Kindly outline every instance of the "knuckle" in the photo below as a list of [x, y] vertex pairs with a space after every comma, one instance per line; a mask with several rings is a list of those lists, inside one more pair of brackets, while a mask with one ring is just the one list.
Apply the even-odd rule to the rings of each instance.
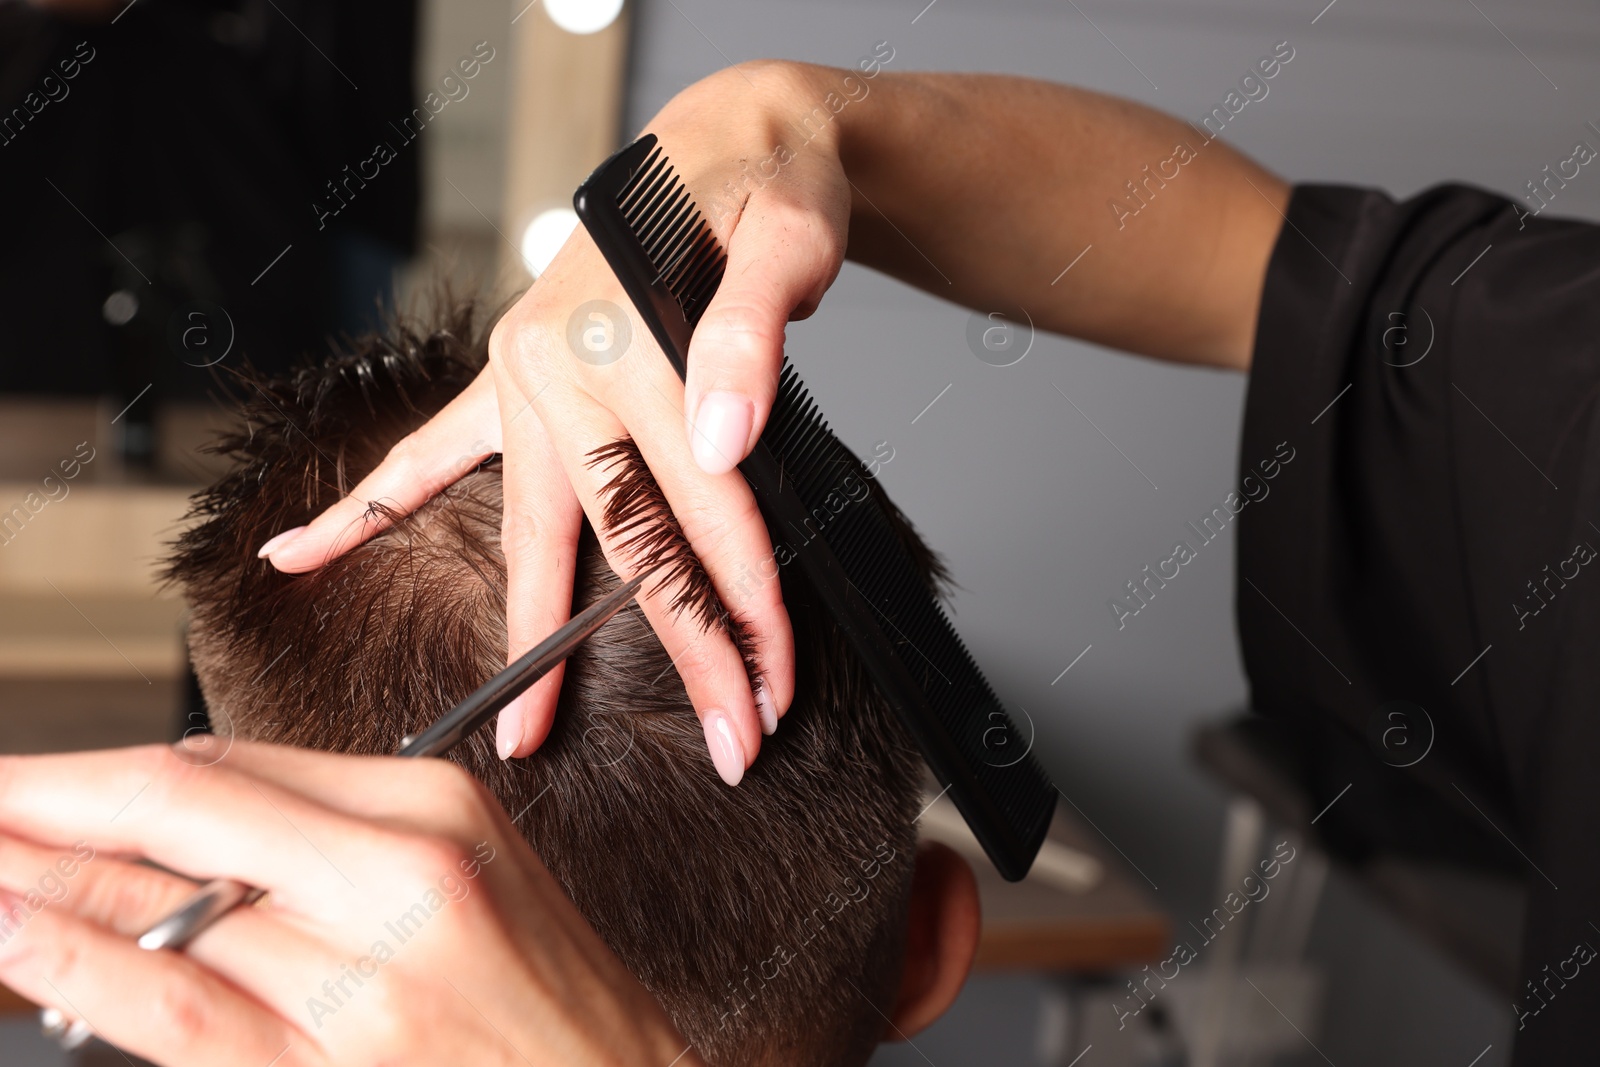
[[368, 983], [362, 989], [367, 1008], [362, 1023], [362, 1041], [371, 1051], [371, 1055], [360, 1060], [362, 1064], [384, 1065], [411, 1062], [418, 1048], [426, 1047], [428, 1034], [413, 1007], [432, 991], [417, 991], [417, 998], [409, 1000], [394, 989], [392, 979]]
[[103, 922], [118, 930], [132, 930], [155, 916], [167, 901], [168, 893], [157, 875], [142, 868], [130, 867], [90, 881], [81, 888], [82, 897], [79, 907], [87, 917]]
[[[733, 530], [754, 529], [765, 529], [765, 524], [754, 495], [747, 490], [736, 495], [731, 508], [724, 509], [724, 513]], [[761, 547], [764, 551], [770, 552], [771, 546], [763, 536]]]
[[476, 777], [459, 764], [448, 761], [440, 761], [436, 772], [439, 776], [441, 793], [459, 810], [477, 816], [488, 810], [490, 803], [489, 791]]
[[207, 997], [191, 976], [169, 972], [160, 978], [146, 1000], [149, 1013], [149, 1021], [157, 1033], [163, 1033], [171, 1038], [176, 1048], [191, 1048], [207, 1032], [212, 1016]]
[[489, 351], [491, 361], [510, 371], [537, 361], [547, 349], [550, 331], [546, 321], [549, 316], [540, 305], [531, 305], [526, 298], [496, 323], [490, 334]]
[[807, 224], [809, 241], [815, 256], [822, 266], [836, 269], [843, 261], [847, 247], [847, 240], [838, 227], [828, 224], [814, 215], [807, 214]]
[[563, 315], [557, 322], [557, 312], [543, 305], [528, 307], [524, 303], [501, 320], [490, 334], [489, 359], [492, 376], [510, 387], [513, 394], [520, 392], [536, 412], [544, 412], [557, 404], [556, 397], [565, 394], [566, 390], [546, 388], [554, 384], [565, 383], [569, 389], [585, 365], [579, 360], [558, 358], [567, 348]]
[[547, 531], [542, 530], [539, 518], [531, 509], [508, 509], [503, 512], [501, 535], [501, 549], [505, 558], [521, 560], [533, 557], [550, 548]]
[[797, 231], [805, 231], [808, 235], [813, 231], [819, 230], [814, 212], [791, 194], [779, 194], [768, 198], [761, 206], [762, 215], [769, 224], [784, 232], [786, 237], [794, 237]]
[[814, 206], [800, 191], [781, 186], [760, 202], [761, 219], [769, 228], [780, 232], [786, 241], [802, 241], [808, 251], [822, 246], [816, 243], [825, 239], [832, 227], [826, 225]]
[[[729, 538], [746, 530], [765, 529], [764, 521], [753, 496], [747, 491], [736, 494], [734, 500], [711, 499], [698, 501], [684, 509], [680, 517], [680, 527], [701, 560], [712, 565], [720, 563], [728, 556]], [[764, 545], [762, 549], [770, 553], [770, 545]]]
[[461, 842], [488, 833], [500, 808], [488, 789], [467, 770], [449, 760], [420, 761], [413, 784], [416, 802], [432, 813], [434, 829], [404, 836], [395, 845], [402, 869], [434, 878], [446, 870], [458, 870], [460, 862], [469, 858], [471, 850]]
[[57, 938], [52, 950], [42, 953], [41, 971], [47, 982], [68, 993], [75, 988], [87, 962], [84, 946], [75, 938]]
[[504, 348], [508, 331], [512, 329], [512, 324], [515, 314], [515, 309], [513, 308], [497, 319], [490, 328], [488, 347], [491, 360]]
[[386, 455], [385, 462], [397, 480], [408, 483], [420, 475], [422, 446], [418, 433], [414, 431], [403, 437], [392, 446]]
[[742, 76], [759, 76], [770, 71], [785, 69], [785, 61], [766, 58], [756, 58], [742, 61], [732, 67], [732, 71]]
[[514, 307], [497, 321], [491, 328], [488, 345], [488, 351], [490, 362], [497, 365], [504, 365], [512, 358], [516, 348], [516, 339], [520, 323], [518, 308]]
[[759, 224], [773, 242], [783, 246], [790, 281], [806, 283], [803, 300], [816, 300], [832, 281], [844, 260], [848, 245], [847, 231], [833, 215], [818, 206], [806, 192], [784, 186], [763, 197], [753, 210], [759, 211]]
[[709, 631], [700, 634], [684, 649], [676, 659], [678, 673], [685, 678], [708, 678], [718, 673], [723, 661], [722, 651], [717, 644], [718, 640], [726, 641], [725, 636]]
[[166, 801], [178, 801], [179, 797], [191, 788], [201, 775], [216, 768], [212, 766], [202, 766], [182, 758], [173, 747], [165, 745], [151, 745], [135, 750], [134, 765], [148, 776], [150, 792], [157, 798]]
[[718, 545], [729, 530], [736, 528], [736, 523], [745, 517], [741, 514], [730, 514], [719, 509], [716, 503], [708, 501], [695, 501], [686, 507], [673, 509], [681, 530], [696, 555], [704, 562]]
[[450, 876], [439, 881], [443, 902], [434, 915], [445, 943], [469, 943], [474, 927], [482, 923], [492, 910], [486, 904], [483, 893], [473, 891], [463, 873], [458, 869], [451, 872]]
[[758, 628], [770, 631], [784, 625], [785, 615], [785, 606], [780, 582], [775, 577], [769, 577], [762, 571], [755, 571], [742, 588], [744, 599], [736, 610], [740, 614], [753, 616], [758, 621]]
[[418, 761], [419, 788], [430, 804], [438, 810], [443, 810], [477, 819], [481, 818], [490, 810], [493, 802], [487, 789], [475, 776], [459, 764], [450, 760]]
[[398, 846], [396, 853], [407, 885], [418, 892], [438, 884], [443, 877], [456, 875], [471, 858], [470, 850], [453, 838], [440, 834], [426, 834], [410, 837]]
[[712, 344], [709, 354], [714, 356], [719, 354], [743, 356], [753, 347], [782, 342], [783, 326], [771, 310], [746, 300], [736, 300], [708, 310], [701, 327]]

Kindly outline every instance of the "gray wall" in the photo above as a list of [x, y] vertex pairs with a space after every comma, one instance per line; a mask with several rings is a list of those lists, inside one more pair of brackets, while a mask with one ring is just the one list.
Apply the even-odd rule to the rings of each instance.
[[[978, 362], [965, 343], [967, 312], [848, 265], [816, 318], [790, 327], [790, 351], [840, 434], [860, 452], [885, 439], [896, 448], [883, 483], [950, 563], [961, 585], [954, 621], [1001, 692], [1038, 724], [1040, 752], [1066, 792], [1154, 882], [1179, 918], [1210, 908], [1221, 799], [1188, 763], [1186, 741], [1195, 723], [1243, 704], [1246, 694], [1232, 621], [1232, 536], [1217, 541], [1120, 633], [1105, 601], [1234, 486], [1243, 380], [1237, 376], [1165, 366], [1042, 335], [1022, 363], [1001, 369]], [[1571, 0], [1407, 0], [1380, 5], [1369, 0], [1210, 3], [1007, 0], [876, 0], [847, 4], [759, 0], [641, 0], [629, 124], [635, 130], [678, 89], [726, 63], [771, 55], [848, 66], [885, 39], [897, 50], [890, 68], [1000, 71], [1082, 84], [1198, 119], [1281, 39], [1294, 45], [1296, 57], [1227, 128], [1226, 138], [1291, 179], [1367, 183], [1405, 195], [1442, 180], [1467, 180], [1513, 195], [1546, 164], [1566, 158], [1589, 118], [1600, 122], [1599, 11]], [[1491, 1041], [1497, 1048], [1480, 1063], [1502, 1062], [1510, 1016], [1351, 893], [1335, 887], [1320, 921], [1317, 941], [1333, 985], [1323, 1049], [1338, 1063], [1465, 1063]], [[980, 982], [955, 1020], [921, 1047], [936, 1063], [1027, 1062], [1027, 1035], [974, 1037], [973, 1027], [1018, 1031], [1015, 986], [993, 995]], [[1600, 216], [1600, 170], [1571, 182], [1551, 212]], [[1088, 645], [1092, 649], [1056, 684], [1059, 673]], [[911, 1051], [883, 1062], [923, 1062]], [[1062, 248], [1063, 267], [1080, 250]]]

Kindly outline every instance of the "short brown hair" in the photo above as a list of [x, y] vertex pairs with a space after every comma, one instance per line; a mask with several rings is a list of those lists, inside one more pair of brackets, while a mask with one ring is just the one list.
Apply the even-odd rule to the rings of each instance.
[[[528, 760], [501, 762], [483, 730], [451, 754], [492, 789], [577, 906], [710, 1063], [864, 1064], [894, 1003], [904, 946], [921, 768], [908, 737], [796, 566], [780, 574], [797, 646], [796, 693], [791, 709], [737, 789], [723, 786], [707, 757], [701, 728], [670, 660], [636, 606], [622, 612], [571, 658], [549, 740]], [[284, 380], [240, 379], [245, 429], [219, 443], [234, 471], [200, 495], [167, 569], [191, 602], [191, 656], [213, 718], [243, 737], [353, 753], [392, 753], [402, 736], [431, 722], [504, 665], [506, 567], [500, 550], [501, 476], [498, 458], [473, 466], [455, 485], [382, 534], [315, 572], [285, 576], [255, 555], [265, 537], [308, 520], [347, 492], [400, 440], [463, 389], [484, 364], [486, 335], [470, 307], [457, 305], [424, 326], [398, 324]], [[586, 525], [579, 551], [574, 610], [603, 595], [618, 582]], [[637, 453], [623, 445], [609, 453], [619, 475], [659, 493]], [[931, 585], [942, 575], [936, 561], [890, 505], [889, 511]], [[679, 577], [690, 600], [710, 589], [699, 572]], [[717, 604], [707, 624], [739, 627]], [[656, 539], [683, 539], [673, 522]], [[882, 494], [862, 468], [853, 475]]]

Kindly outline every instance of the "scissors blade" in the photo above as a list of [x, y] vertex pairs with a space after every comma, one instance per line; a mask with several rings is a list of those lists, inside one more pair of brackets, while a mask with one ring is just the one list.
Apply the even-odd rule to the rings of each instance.
[[571, 655], [580, 644], [598, 630], [633, 599], [655, 568], [640, 573], [585, 609], [420, 733], [406, 737], [395, 755], [402, 757], [424, 757], [441, 755], [458, 744]]

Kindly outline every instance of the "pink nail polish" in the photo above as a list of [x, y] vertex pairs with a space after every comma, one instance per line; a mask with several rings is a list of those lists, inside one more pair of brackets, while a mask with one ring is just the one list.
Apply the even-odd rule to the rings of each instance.
[[745, 768], [745, 759], [743, 750], [726, 715], [719, 711], [711, 711], [704, 721], [704, 731], [712, 759], [720, 777], [730, 786], [736, 786], [742, 778]]
[[501, 761], [509, 760], [523, 732], [523, 718], [520, 710], [515, 702], [501, 711], [496, 721], [496, 748]]
[[745, 397], [729, 391], [712, 391], [702, 398], [695, 416], [691, 437], [691, 451], [698, 465], [707, 473], [719, 474], [732, 470], [743, 457], [753, 423], [753, 404]]
[[770, 736], [775, 733], [778, 723], [778, 718], [773, 700], [766, 686], [762, 685], [756, 689], [755, 700], [761, 727], [763, 734]]
[[267, 558], [274, 552], [286, 546], [295, 539], [309, 527], [303, 525], [282, 532], [263, 544], [258, 551], [258, 558]]

